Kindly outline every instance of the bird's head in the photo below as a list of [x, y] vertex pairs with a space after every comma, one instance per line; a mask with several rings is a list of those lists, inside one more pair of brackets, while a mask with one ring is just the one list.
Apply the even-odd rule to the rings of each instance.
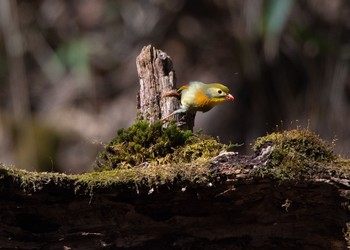
[[[221, 84], [217, 83], [206, 84], [198, 82], [195, 82], [190, 84], [189, 93], [191, 93], [191, 89], [193, 89], [194, 96], [195, 98], [195, 102], [194, 102], [197, 109], [197, 110], [205, 112], [209, 110], [215, 106], [225, 101], [226, 100], [234, 100], [234, 97], [229, 93], [229, 89], [225, 86]], [[191, 97], [190, 94], [189, 97]]]
[[205, 91], [209, 99], [216, 104], [218, 104], [226, 100], [230, 100], [230, 101], [234, 100], [234, 97], [229, 93], [229, 89], [224, 85], [217, 83], [214, 83], [210, 84], [206, 84], [206, 89]]
[[195, 81], [197, 82], [192, 82], [188, 85], [183, 86], [176, 91], [181, 94], [181, 104], [184, 109], [192, 109], [198, 111], [206, 112], [215, 106], [227, 100], [232, 100], [235, 98], [229, 93], [229, 89], [225, 86], [221, 84], [217, 83], [205, 84], [201, 82]]

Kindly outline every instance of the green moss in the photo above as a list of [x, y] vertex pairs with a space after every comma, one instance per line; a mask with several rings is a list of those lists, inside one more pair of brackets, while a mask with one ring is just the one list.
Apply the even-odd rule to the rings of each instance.
[[344, 177], [348, 179], [350, 179], [350, 159], [345, 159], [341, 157], [336, 157], [338, 158], [334, 160], [333, 165], [333, 172], [337, 173], [339, 175]]
[[302, 129], [293, 130], [270, 134], [264, 137], [258, 138], [254, 144], [253, 148], [258, 151], [263, 147], [267, 145], [272, 145], [273, 149], [268, 162], [268, 168], [264, 168], [263, 170], [258, 170], [259, 174], [265, 175], [266, 174], [272, 175], [280, 179], [286, 179], [290, 180], [304, 178], [308, 178], [308, 176], [316, 175], [318, 171], [318, 167], [328, 164], [335, 161], [336, 157], [333, 153], [331, 147], [324, 142], [321, 138], [311, 131]]
[[209, 170], [209, 165], [204, 162], [196, 161], [196, 163], [156, 165], [145, 168], [141, 167], [140, 168], [120, 169], [106, 171], [94, 172], [76, 175], [69, 175], [61, 173], [39, 172], [35, 172], [11, 168], [5, 166], [0, 164], [0, 192], [7, 187], [16, 187], [26, 192], [37, 192], [43, 190], [62, 190], [76, 194], [88, 194], [92, 195], [96, 192], [111, 190], [116, 187], [115, 191], [119, 190], [121, 191], [127, 189], [138, 192], [139, 188], [147, 189], [156, 188], [161, 185], [168, 183], [172, 185], [175, 179], [191, 185], [204, 184], [210, 179]]
[[91, 193], [116, 187], [131, 189], [138, 189], [138, 187], [144, 187], [153, 188], [166, 183], [173, 184], [175, 180], [179, 180], [196, 185], [196, 183], [205, 183], [210, 177], [209, 165], [208, 163], [210, 159], [228, 148], [228, 146], [220, 143], [218, 140], [208, 136], [194, 134], [190, 131], [182, 131], [172, 122], [167, 128], [163, 128], [163, 123], [158, 123], [150, 124], [144, 121], [139, 121], [128, 129], [119, 130], [117, 137], [108, 144], [103, 152], [101, 152], [96, 162], [96, 172], [87, 173], [79, 175], [69, 175], [57, 173], [39, 172], [32, 172], [0, 166], [0, 177], [1, 187], [5, 187], [8, 183], [16, 185], [26, 191], [37, 191], [52, 186], [56, 188], [62, 187], [66, 190], [70, 190], [75, 193]]
[[88, 173], [78, 176], [78, 177], [75, 183], [76, 187], [76, 191], [80, 192], [86, 190], [90, 192], [101, 190], [109, 189], [115, 186], [121, 186], [130, 189], [137, 189], [142, 186], [150, 188], [159, 186], [168, 183], [172, 185], [176, 179], [184, 182], [188, 182], [193, 185], [206, 182], [210, 178], [209, 174], [209, 165], [204, 163], [196, 162], [195, 164], [177, 164], [153, 165], [146, 168], [140, 167], [141, 168], [120, 169], [96, 172]]
[[[132, 167], [118, 167], [108, 165], [104, 167], [111, 170], [87, 173], [79, 175], [69, 175], [58, 173], [43, 172], [39, 173], [5, 167], [0, 162], [0, 191], [6, 188], [15, 186], [30, 192], [37, 191], [47, 188], [61, 189], [76, 194], [92, 194], [99, 191], [108, 190], [120, 191], [128, 189], [138, 192], [141, 188], [146, 191], [165, 184], [173, 185], [175, 180], [180, 182], [182, 186], [205, 185], [213, 179], [210, 160], [229, 147], [220, 143], [214, 138], [207, 136], [191, 134], [184, 136], [181, 143], [172, 141], [174, 146], [168, 148], [169, 152], [163, 151], [153, 158], [142, 162], [138, 165], [131, 165]], [[252, 173], [258, 177], [265, 176], [285, 181], [320, 178], [323, 173], [326, 179], [334, 175], [349, 178], [350, 174], [350, 161], [335, 156], [329, 146], [315, 134], [307, 130], [292, 130], [271, 134], [257, 139], [253, 149], [258, 151], [270, 144], [273, 148], [266, 166], [257, 167]], [[172, 138], [173, 134], [163, 135], [163, 129], [150, 128], [143, 123], [144, 133], [152, 133], [158, 137], [146, 139], [149, 148], [155, 148], [154, 143], [159, 142], [159, 137]], [[135, 127], [132, 127], [129, 134], [126, 129], [114, 140], [109, 144], [111, 147], [119, 144], [126, 145], [128, 141], [127, 136], [133, 133], [141, 133], [134, 131]], [[175, 128], [171, 128], [177, 136], [182, 137], [177, 133], [186, 133]], [[113, 161], [114, 154], [110, 153], [109, 160]], [[122, 158], [118, 158], [121, 164], [123, 164]], [[143, 146], [144, 141], [137, 141]], [[139, 149], [139, 153], [145, 149]]]
[[0, 164], [0, 173], [1, 187], [3, 188], [7, 185], [14, 185], [19, 187], [25, 191], [37, 191], [41, 190], [45, 187], [51, 185], [68, 189], [70, 185], [73, 185], [72, 181], [76, 178], [72, 175], [68, 175], [60, 173], [48, 172], [33, 172], [20, 169], [10, 168], [4, 166]]
[[179, 159], [180, 162], [192, 162], [200, 158], [209, 159], [213, 157], [218, 155], [221, 151], [225, 151], [230, 147], [227, 145], [221, 144], [218, 140], [209, 136], [202, 135], [204, 136], [195, 137], [191, 138], [185, 146], [180, 148], [176, 149], [173, 155], [175, 155], [175, 159]]
[[164, 128], [161, 121], [151, 124], [145, 121], [139, 121], [127, 129], [120, 129], [116, 138], [106, 145], [105, 150], [100, 153], [94, 167], [95, 170], [127, 169], [142, 164], [149, 163], [153, 165], [173, 163], [187, 163], [200, 158], [209, 158], [215, 156], [221, 151], [227, 149], [227, 146], [220, 143], [215, 139], [211, 137], [196, 135], [189, 131], [184, 131], [178, 128], [175, 123], [170, 123], [168, 127]]

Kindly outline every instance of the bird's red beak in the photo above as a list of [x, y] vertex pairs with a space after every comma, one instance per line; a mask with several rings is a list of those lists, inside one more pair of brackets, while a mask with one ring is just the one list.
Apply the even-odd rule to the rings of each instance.
[[231, 94], [227, 94], [229, 95], [226, 95], [225, 99], [226, 97], [226, 100], [233, 101], [234, 99], [234, 98]]

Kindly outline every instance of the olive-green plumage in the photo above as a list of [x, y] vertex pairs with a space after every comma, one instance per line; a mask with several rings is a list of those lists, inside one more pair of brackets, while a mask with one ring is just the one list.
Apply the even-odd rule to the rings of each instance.
[[161, 120], [165, 121], [174, 115], [174, 114], [188, 112], [197, 112], [195, 111], [207, 112], [215, 106], [221, 103], [226, 100], [232, 100], [235, 98], [229, 93], [229, 89], [225, 86], [221, 84], [217, 83], [205, 84], [204, 83], [195, 81], [196, 82], [190, 82], [189, 85], [186, 85], [178, 89], [176, 93], [172, 92], [163, 96], [167, 97], [170, 96], [181, 97], [181, 104], [180, 109], [176, 110], [168, 116]]

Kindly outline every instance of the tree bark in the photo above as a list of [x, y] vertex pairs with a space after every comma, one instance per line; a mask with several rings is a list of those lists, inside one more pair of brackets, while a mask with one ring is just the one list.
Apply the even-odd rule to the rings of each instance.
[[[180, 102], [175, 98], [168, 97], [162, 99], [162, 95], [167, 92], [176, 88], [176, 77], [171, 58], [164, 52], [150, 45], [143, 48], [136, 60], [137, 69], [140, 82], [140, 90], [137, 99], [138, 119], [148, 121], [152, 123], [161, 119], [167, 116], [180, 107]], [[193, 130], [195, 114], [174, 115], [174, 120], [183, 129]]]

